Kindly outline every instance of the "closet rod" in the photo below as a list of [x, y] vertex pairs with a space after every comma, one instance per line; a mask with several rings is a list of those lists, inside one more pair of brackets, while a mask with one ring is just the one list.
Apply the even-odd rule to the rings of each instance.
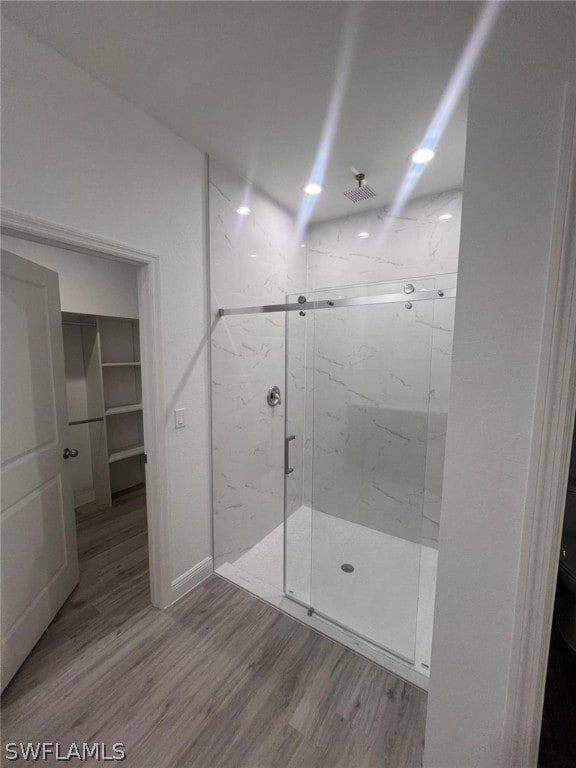
[[62, 325], [77, 326], [81, 326], [96, 327], [96, 323], [84, 322], [66, 321], [62, 321]]
[[104, 420], [104, 416], [99, 416], [101, 417], [97, 417], [80, 420], [73, 421], [69, 422], [69, 426], [86, 424], [96, 422], [100, 422]]

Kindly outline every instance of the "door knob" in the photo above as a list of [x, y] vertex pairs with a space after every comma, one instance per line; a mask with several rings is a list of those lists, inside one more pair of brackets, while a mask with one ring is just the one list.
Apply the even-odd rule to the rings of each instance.
[[73, 458], [77, 457], [79, 453], [77, 449], [73, 449], [65, 448], [63, 453], [63, 457], [65, 460], [69, 458]]
[[278, 386], [274, 386], [267, 392], [267, 402], [272, 408], [280, 404], [281, 404], [281, 394], [280, 390]]

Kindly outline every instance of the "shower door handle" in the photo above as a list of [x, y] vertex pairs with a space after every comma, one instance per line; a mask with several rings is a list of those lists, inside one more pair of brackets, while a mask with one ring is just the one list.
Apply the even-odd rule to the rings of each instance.
[[285, 470], [285, 474], [288, 475], [294, 472], [294, 468], [290, 467], [290, 461], [289, 452], [290, 442], [295, 440], [296, 435], [293, 435], [285, 437], [285, 453], [284, 460], [285, 464], [284, 468]]

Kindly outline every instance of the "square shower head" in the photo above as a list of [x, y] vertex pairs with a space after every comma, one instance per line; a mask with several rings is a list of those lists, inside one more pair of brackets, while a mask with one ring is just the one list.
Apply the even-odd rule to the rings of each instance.
[[350, 189], [344, 192], [344, 195], [353, 202], [356, 203], [369, 199], [376, 196], [376, 192], [367, 184], [361, 184]]

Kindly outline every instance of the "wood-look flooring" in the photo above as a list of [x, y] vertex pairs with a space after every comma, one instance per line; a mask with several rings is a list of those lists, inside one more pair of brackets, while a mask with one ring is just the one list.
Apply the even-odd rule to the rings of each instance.
[[78, 525], [81, 572], [80, 583], [4, 693], [2, 742], [58, 742], [68, 748], [71, 742], [122, 742], [127, 752], [123, 765], [145, 768], [413, 768], [421, 765], [426, 701], [425, 693], [291, 619], [217, 576], [212, 576], [166, 612], [149, 605], [145, 510], [142, 497], [128, 497], [99, 515], [79, 514]]

